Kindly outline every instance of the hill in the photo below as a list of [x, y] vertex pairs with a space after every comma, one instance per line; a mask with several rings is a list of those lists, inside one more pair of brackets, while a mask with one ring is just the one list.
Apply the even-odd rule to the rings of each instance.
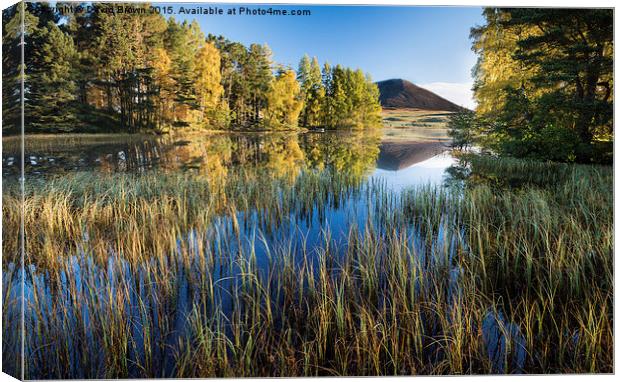
[[378, 82], [377, 83], [380, 93], [380, 99], [381, 105], [385, 108], [397, 108], [450, 111], [456, 111], [463, 110], [463, 108], [445, 99], [430, 91], [415, 85], [408, 81], [401, 79], [392, 79]]

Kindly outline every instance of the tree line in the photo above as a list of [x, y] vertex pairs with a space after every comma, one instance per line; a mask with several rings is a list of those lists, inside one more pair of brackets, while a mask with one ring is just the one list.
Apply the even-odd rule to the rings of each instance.
[[474, 94], [477, 105], [475, 114], [462, 113], [452, 118], [452, 134], [457, 146], [469, 145], [476, 137], [476, 143], [504, 155], [562, 162], [599, 163], [611, 163], [613, 152], [613, 11], [609, 9], [584, 9], [486, 8], [484, 12], [485, 24], [472, 29], [473, 50], [478, 54], [478, 61], [473, 71], [475, 79]]
[[[33, 132], [116, 132], [163, 131], [182, 128], [261, 129], [286, 129], [299, 127], [362, 128], [379, 126], [381, 122], [378, 87], [362, 71], [326, 64], [320, 67], [316, 58], [302, 57], [297, 71], [274, 62], [268, 45], [252, 44], [248, 46], [228, 40], [221, 36], [205, 35], [196, 21], [178, 21], [149, 11], [149, 4], [131, 4], [135, 7], [144, 7], [147, 11], [130, 14], [97, 12], [98, 3], [83, 8], [81, 13], [63, 14], [47, 3], [26, 3], [25, 19], [25, 107], [26, 131]], [[17, 133], [20, 125], [20, 32], [21, 6], [17, 4], [3, 12], [3, 129], [5, 133]]]

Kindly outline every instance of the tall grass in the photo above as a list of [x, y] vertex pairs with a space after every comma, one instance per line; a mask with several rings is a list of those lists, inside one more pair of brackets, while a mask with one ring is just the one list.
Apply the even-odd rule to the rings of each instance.
[[[224, 185], [205, 178], [170, 174], [122, 175], [77, 174], [30, 184], [26, 193], [27, 277], [27, 378], [274, 376], [613, 372], [613, 222], [612, 169], [601, 167], [567, 166], [549, 171], [547, 164], [475, 156], [466, 158], [471, 180], [464, 189], [417, 187], [397, 194], [380, 183], [364, 183], [340, 173], [305, 171], [291, 184], [260, 174], [241, 171], [228, 176]], [[4, 197], [4, 277], [18, 281], [8, 264], [16, 262], [17, 191], [9, 186]], [[334, 211], [350, 210], [352, 204], [364, 206], [365, 216], [343, 225], [325, 223]], [[320, 233], [310, 238], [304, 227], [320, 224]], [[13, 333], [4, 333], [5, 346], [16, 340]]]

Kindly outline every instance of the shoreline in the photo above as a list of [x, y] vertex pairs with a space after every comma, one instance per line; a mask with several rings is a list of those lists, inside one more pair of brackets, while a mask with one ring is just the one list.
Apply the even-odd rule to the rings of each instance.
[[440, 141], [424, 141], [408, 140], [406, 141], [382, 141], [380, 144], [380, 153], [376, 163], [377, 167], [389, 170], [395, 171], [407, 168], [415, 164], [431, 158], [442, 153], [451, 147]]

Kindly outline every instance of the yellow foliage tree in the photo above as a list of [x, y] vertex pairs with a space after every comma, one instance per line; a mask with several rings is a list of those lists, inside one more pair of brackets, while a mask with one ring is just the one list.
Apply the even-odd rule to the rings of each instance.
[[303, 106], [303, 101], [301, 98], [301, 90], [294, 71], [288, 70], [278, 75], [276, 79], [272, 81], [270, 88], [267, 94], [267, 106], [264, 111], [264, 117], [266, 126], [270, 128], [279, 129], [290, 127], [297, 127], [298, 119]]
[[197, 53], [195, 63], [196, 80], [195, 84], [197, 101], [199, 105], [200, 114], [199, 118], [199, 122], [205, 124], [218, 125], [222, 123], [226, 113], [222, 99], [224, 91], [221, 81], [221, 75], [220, 66], [221, 58], [219, 50], [211, 43], [206, 43]]
[[529, 67], [513, 57], [517, 47], [517, 42], [537, 32], [531, 27], [500, 27], [500, 23], [507, 20], [510, 16], [500, 9], [488, 8], [483, 11], [488, 24], [482, 27], [472, 29], [473, 49], [478, 55], [478, 61], [474, 70], [475, 77], [474, 92], [474, 97], [477, 103], [476, 113], [480, 116], [491, 116], [495, 112], [502, 109], [506, 100], [503, 90], [508, 87], [532, 91], [529, 81], [536, 73], [536, 68]]
[[173, 112], [172, 108], [173, 104], [173, 91], [174, 81], [170, 74], [172, 62], [167, 52], [164, 48], [158, 47], [153, 50], [150, 65], [153, 69], [153, 74], [154, 80], [157, 85], [159, 92], [159, 96], [157, 99], [157, 108], [159, 112], [157, 115], [157, 128], [162, 129], [173, 119]]

